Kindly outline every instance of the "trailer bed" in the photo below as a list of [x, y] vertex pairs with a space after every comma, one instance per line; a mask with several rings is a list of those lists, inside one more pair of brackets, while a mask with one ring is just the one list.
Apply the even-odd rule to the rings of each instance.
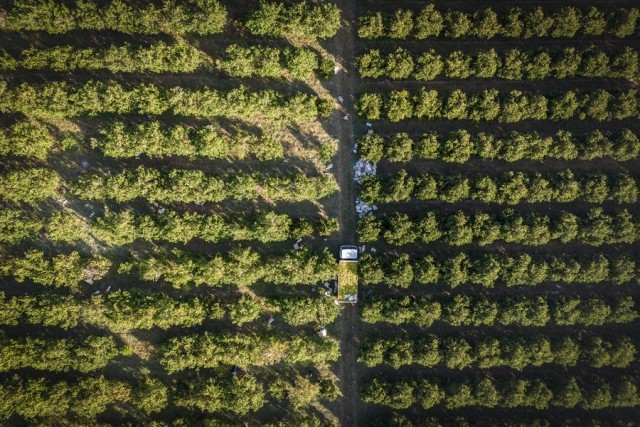
[[338, 303], [357, 303], [358, 286], [357, 261], [351, 260], [342, 260], [339, 262], [338, 279]]

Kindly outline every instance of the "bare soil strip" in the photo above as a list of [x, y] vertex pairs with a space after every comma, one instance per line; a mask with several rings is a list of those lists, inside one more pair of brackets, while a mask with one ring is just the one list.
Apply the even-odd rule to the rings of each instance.
[[[339, 95], [345, 100], [341, 107], [345, 109], [334, 114], [334, 124], [339, 141], [339, 146], [336, 158], [337, 177], [340, 188], [340, 197], [339, 218], [341, 230], [341, 241], [346, 244], [356, 243], [355, 189], [351, 162], [354, 158], [352, 148], [356, 141], [354, 130], [354, 121], [356, 117], [354, 106], [354, 95], [356, 72], [353, 66], [355, 58], [355, 0], [340, 0], [338, 5], [342, 11], [343, 26], [334, 39], [336, 58], [343, 68], [334, 78], [336, 91], [333, 95], [337, 99]], [[358, 346], [356, 322], [358, 317], [356, 306], [345, 306], [337, 322], [337, 332], [341, 345], [341, 357], [338, 363], [337, 373], [339, 377], [342, 396], [339, 403], [339, 418], [342, 426], [357, 426], [357, 407], [358, 391], [356, 369], [357, 350]], [[347, 120], [343, 119], [347, 114]]]

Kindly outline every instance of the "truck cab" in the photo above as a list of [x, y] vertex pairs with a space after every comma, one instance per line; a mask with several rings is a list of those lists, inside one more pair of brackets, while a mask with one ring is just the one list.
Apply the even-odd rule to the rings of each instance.
[[358, 253], [358, 248], [354, 245], [342, 245], [339, 254], [338, 279], [337, 283], [338, 289], [338, 294], [337, 301], [341, 304], [353, 304], [357, 303], [358, 297], [358, 277], [357, 273]]

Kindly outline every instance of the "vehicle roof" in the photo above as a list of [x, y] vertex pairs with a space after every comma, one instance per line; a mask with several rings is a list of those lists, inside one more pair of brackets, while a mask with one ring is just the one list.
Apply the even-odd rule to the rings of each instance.
[[358, 248], [355, 246], [348, 246], [344, 245], [346, 246], [341, 246], [340, 251], [340, 259], [351, 260], [357, 260], [358, 256]]

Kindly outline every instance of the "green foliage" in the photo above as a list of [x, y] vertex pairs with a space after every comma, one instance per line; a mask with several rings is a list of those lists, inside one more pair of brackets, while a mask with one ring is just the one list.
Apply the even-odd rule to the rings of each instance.
[[362, 400], [368, 403], [375, 403], [380, 404], [382, 403], [395, 409], [406, 409], [414, 403], [414, 385], [408, 382], [400, 383], [386, 383], [376, 378], [364, 386], [361, 391]]
[[73, 138], [67, 138], [60, 140], [51, 135], [47, 126], [39, 122], [33, 120], [17, 121], [5, 130], [0, 130], [0, 155], [4, 156], [9, 155], [29, 157], [34, 157], [43, 161], [51, 153], [68, 149], [76, 145], [78, 141]]
[[339, 222], [337, 218], [321, 218], [315, 225], [315, 230], [320, 236], [325, 237], [329, 236], [334, 233], [339, 232], [340, 228]]
[[290, 390], [287, 395], [287, 399], [295, 410], [298, 410], [309, 406], [316, 402], [320, 396], [321, 392], [321, 383], [313, 382], [310, 378], [297, 375], [295, 382], [295, 387]]
[[[444, 63], [440, 55], [438, 55], [432, 48], [416, 58], [413, 77], [418, 80], [432, 80], [442, 73], [444, 68]], [[375, 76], [368, 76], [362, 73], [356, 61], [356, 67], [361, 74], [361, 78], [371, 77], [375, 78]], [[384, 66], [386, 58], [380, 58], [380, 63]]]
[[390, 160], [393, 162], [406, 162], [411, 160], [411, 155], [413, 142], [407, 133], [397, 133], [392, 137], [388, 140], [388, 144], [383, 148], [385, 148], [385, 152]]
[[387, 36], [393, 39], [403, 39], [412, 33], [414, 24], [413, 21], [413, 11], [398, 9], [393, 14], [388, 20], [387, 27]]
[[39, 233], [42, 227], [42, 221], [36, 218], [33, 218], [24, 214], [23, 211], [7, 209], [0, 211], [0, 241], [10, 244], [13, 244], [29, 238]]
[[[608, 302], [596, 298], [588, 299], [557, 297], [508, 297], [500, 299], [491, 299], [480, 297], [473, 298], [465, 295], [457, 295], [451, 298], [444, 298], [438, 301], [430, 297], [391, 297], [366, 299], [362, 308], [362, 320], [366, 323], [377, 323], [384, 322], [400, 325], [412, 322], [421, 327], [428, 329], [436, 320], [452, 326], [513, 325], [541, 327], [547, 325], [601, 325], [606, 323], [617, 324], [626, 324], [635, 321], [639, 316], [634, 307], [635, 301], [630, 297], [624, 297]], [[609, 311], [602, 316], [602, 307]]]
[[[633, 271], [636, 267], [635, 261], [627, 256], [609, 257], [599, 254], [571, 257], [555, 257], [548, 259], [535, 259], [527, 254], [511, 257], [503, 255], [460, 253], [437, 261], [429, 255], [410, 260], [405, 255], [377, 257], [370, 256], [362, 258], [360, 262], [361, 280], [365, 283], [378, 283], [385, 282], [391, 285], [407, 286], [414, 281], [423, 284], [435, 284], [441, 281], [453, 287], [468, 283], [480, 284], [485, 287], [492, 287], [497, 283], [502, 283], [508, 286], [528, 285], [533, 286], [550, 281], [568, 283], [595, 283], [612, 282], [618, 284], [629, 282], [635, 279]], [[400, 265], [415, 266], [410, 270], [404, 270], [402, 283], [396, 283]], [[377, 275], [362, 274], [375, 268]], [[436, 239], [423, 239], [429, 241]]]
[[340, 310], [338, 306], [331, 299], [317, 298], [286, 297], [276, 301], [275, 306], [280, 312], [285, 322], [293, 326], [299, 326], [307, 324], [313, 324], [319, 327], [323, 327], [333, 322], [339, 314]]
[[374, 163], [379, 161], [383, 158], [387, 144], [387, 146], [391, 147], [391, 143], [387, 138], [386, 142], [382, 136], [375, 134], [366, 134], [358, 140], [358, 152], [360, 156], [366, 160]]
[[340, 27], [340, 10], [336, 5], [329, 3], [316, 5], [303, 1], [289, 5], [262, 0], [257, 9], [252, 11], [243, 22], [252, 35], [285, 38], [290, 37], [308, 42], [318, 39], [324, 39], [333, 37]]
[[84, 218], [76, 215], [71, 215], [61, 212], [55, 212], [46, 220], [41, 220], [42, 226], [41, 231], [47, 239], [56, 242], [77, 242], [89, 239], [89, 230]]
[[249, 296], [243, 296], [230, 308], [229, 312], [230, 318], [232, 323], [241, 326], [245, 323], [249, 323], [257, 319], [262, 313], [262, 308], [259, 301]]
[[[16, 326], [21, 323], [46, 326], [54, 326], [66, 329], [75, 327], [81, 324], [105, 327], [114, 331], [148, 330], [153, 328], [166, 329], [173, 327], [193, 327], [199, 325], [206, 320], [223, 319], [228, 313], [230, 318], [237, 318], [237, 312], [246, 311], [246, 304], [240, 299], [219, 300], [208, 296], [175, 298], [168, 294], [159, 292], [145, 292], [138, 290], [119, 290], [95, 295], [88, 299], [44, 293], [33, 296], [22, 296], [6, 297], [0, 292], [0, 325]], [[305, 297], [286, 297], [260, 300], [257, 306], [260, 310], [259, 315], [280, 313], [285, 323], [295, 326], [310, 324], [325, 326], [335, 320], [339, 313], [339, 308], [329, 298]]]
[[180, 214], [174, 211], [166, 211], [161, 214], [141, 215], [129, 210], [115, 213], [107, 211], [104, 216], [93, 218], [89, 228], [92, 235], [101, 240], [114, 245], [130, 244], [139, 239], [150, 241], [167, 241], [175, 243], [186, 243], [196, 238], [209, 242], [217, 242], [225, 240], [255, 240], [266, 243], [283, 241], [290, 238], [303, 238], [311, 234], [314, 228], [321, 227], [324, 233], [330, 233], [335, 225], [322, 220], [311, 224], [311, 233], [302, 233], [300, 223], [303, 219], [292, 218], [285, 214], [279, 214], [269, 211], [241, 217], [218, 214], [203, 216], [194, 212]]
[[47, 286], [60, 287], [74, 287], [79, 281], [98, 280], [105, 276], [112, 263], [107, 259], [102, 257], [88, 258], [81, 257], [75, 250], [67, 255], [61, 254], [49, 257], [39, 250], [31, 249], [24, 253], [23, 257], [5, 257], [0, 264], [0, 274], [4, 276], [12, 276], [19, 282], [30, 281]]
[[260, 281], [283, 284], [314, 284], [337, 276], [337, 263], [328, 250], [318, 253], [313, 253], [307, 250], [293, 251], [282, 255], [262, 256], [250, 249], [237, 248], [227, 253], [219, 254], [209, 259], [193, 254], [176, 250], [170, 255], [156, 255], [136, 260], [130, 264], [121, 264], [120, 270], [135, 269], [141, 279], [156, 281], [162, 279], [178, 288], [185, 287], [190, 283], [205, 284], [212, 286], [231, 285], [248, 286]]
[[[566, 336], [561, 338], [551, 338], [543, 336], [533, 336], [483, 337], [476, 339], [457, 337], [442, 338], [435, 335], [426, 334], [415, 340], [399, 337], [391, 339], [369, 338], [364, 341], [360, 348], [358, 360], [370, 368], [385, 363], [390, 364], [396, 369], [402, 366], [416, 364], [428, 367], [443, 365], [450, 369], [462, 369], [470, 367], [488, 369], [503, 366], [519, 370], [529, 366], [541, 366], [545, 364], [555, 364], [565, 366], [574, 366], [581, 361], [597, 369], [606, 366], [621, 368], [629, 366], [633, 362], [636, 351], [636, 347], [627, 336], [608, 341], [599, 336], [581, 339]], [[555, 349], [575, 347], [575, 356], [568, 360], [565, 353], [557, 353]]]
[[[173, 326], [190, 327], [198, 325], [207, 319], [220, 319], [226, 314], [220, 302], [210, 298], [200, 297], [176, 299], [167, 294], [157, 292], [145, 293], [135, 290], [129, 291], [119, 290], [114, 292], [92, 297], [91, 306], [86, 308], [84, 312], [86, 316], [83, 322], [107, 326], [111, 329], [123, 331], [129, 330], [158, 328], [167, 329]], [[49, 304], [56, 309], [55, 301], [50, 303], [47, 298], [43, 298], [42, 304]], [[82, 304], [78, 300], [75, 304]]]
[[401, 48], [397, 48], [395, 52], [388, 55], [386, 59], [386, 74], [392, 79], [406, 79], [412, 74], [414, 67], [414, 62], [409, 52]]
[[87, 227], [84, 221], [77, 216], [59, 212], [54, 213], [52, 216], [46, 219], [26, 212], [22, 210], [7, 209], [0, 212], [0, 242], [14, 243], [43, 236], [52, 241], [57, 242], [76, 242], [89, 238]]
[[110, 175], [98, 174], [86, 175], [72, 184], [76, 196], [92, 200], [115, 200], [119, 202], [143, 198], [151, 202], [173, 203], [198, 202], [220, 202], [226, 200], [253, 200], [261, 196], [267, 199], [292, 201], [317, 200], [332, 194], [337, 188], [337, 184], [333, 176], [309, 177], [303, 174], [274, 177], [262, 177], [258, 175], [235, 174], [227, 176], [210, 176], [199, 170], [176, 169], [164, 170], [150, 169], [141, 166], [135, 169], [129, 169]]
[[227, 47], [225, 54], [218, 62], [218, 66], [232, 77], [262, 77], [281, 78], [290, 76], [296, 79], [307, 80], [319, 70], [319, 58], [313, 51], [304, 48], [296, 49], [279, 49], [261, 45], [245, 47], [234, 44]]
[[385, 29], [382, 16], [380, 12], [375, 12], [362, 16], [358, 18], [357, 33], [360, 38], [367, 39], [373, 39], [378, 38], [384, 36]]
[[102, 413], [112, 404], [127, 404], [131, 399], [132, 387], [123, 382], [108, 380], [101, 376], [94, 378], [84, 378], [75, 383], [69, 383], [64, 381], [52, 382], [39, 378], [26, 380], [17, 378], [3, 382], [0, 386], [0, 419], [8, 419], [11, 415], [16, 414], [28, 420], [44, 420], [53, 418], [68, 417], [86, 422], [94, 423], [96, 416]]
[[611, 34], [617, 37], [622, 38], [635, 34], [638, 19], [640, 16], [640, 11], [636, 8], [627, 9], [623, 8], [619, 8], [609, 15], [607, 25], [607, 33]]
[[0, 198], [13, 202], [24, 202], [32, 204], [57, 196], [61, 184], [61, 180], [57, 173], [51, 170], [43, 168], [32, 168], [28, 169], [7, 172], [0, 176]]
[[569, 377], [561, 384], [536, 378], [507, 377], [498, 378], [483, 375], [479, 377], [467, 378], [453, 380], [440, 378], [401, 379], [390, 382], [376, 377], [363, 385], [362, 395], [365, 402], [387, 406], [396, 409], [405, 409], [416, 403], [422, 404], [425, 410], [442, 403], [448, 410], [473, 406], [507, 408], [529, 407], [541, 410], [549, 407], [595, 409], [635, 406], [640, 400], [635, 379], [624, 377], [606, 381], [600, 377]]
[[483, 175], [472, 177], [463, 177], [459, 175], [433, 175], [427, 174], [412, 176], [402, 169], [391, 177], [369, 176], [362, 180], [360, 187], [360, 198], [370, 204], [380, 202], [384, 203], [404, 201], [414, 198], [421, 200], [438, 200], [452, 202], [469, 199], [481, 201], [485, 203], [495, 203], [513, 205], [523, 202], [533, 203], [554, 201], [564, 203], [580, 200], [596, 203], [601, 203], [606, 200], [618, 203], [634, 203], [638, 196], [637, 184], [633, 178], [625, 173], [609, 175], [602, 173], [597, 173], [576, 177], [570, 170], [546, 175], [517, 172], [507, 172], [494, 177]]
[[[535, 214], [521, 215], [510, 209], [505, 210], [494, 216], [481, 212], [469, 216], [461, 211], [440, 216], [436, 211], [428, 211], [413, 220], [406, 216], [393, 215], [376, 220], [372, 215], [361, 219], [362, 226], [357, 227], [365, 234], [358, 234], [361, 242], [374, 242], [382, 235], [385, 240], [394, 245], [403, 245], [419, 241], [427, 243], [441, 239], [452, 245], [459, 246], [473, 241], [482, 246], [499, 241], [534, 246], [544, 245], [556, 239], [564, 243], [576, 241], [595, 246], [618, 243], [634, 243], [638, 238], [636, 233], [637, 223], [627, 210], [623, 210], [613, 215], [604, 214], [601, 208], [592, 208], [583, 218], [563, 211], [558, 218]], [[423, 223], [436, 219], [435, 227], [424, 228]], [[571, 223], [571, 231], [566, 230]]]
[[406, 119], [417, 118], [456, 120], [488, 121], [497, 119], [499, 122], [510, 123], [526, 120], [561, 120], [576, 118], [581, 120], [592, 119], [599, 121], [618, 120], [638, 116], [637, 92], [633, 89], [623, 92], [610, 93], [604, 90], [577, 93], [572, 91], [551, 95], [544, 95], [516, 90], [500, 94], [494, 89], [489, 89], [476, 93], [467, 93], [457, 89], [447, 95], [421, 88], [413, 95], [405, 90], [394, 90], [385, 95], [378, 93], [364, 93], [359, 96], [356, 110], [361, 117], [368, 120], [375, 120], [384, 117], [394, 122]]
[[151, 158], [160, 158], [177, 155], [192, 158], [220, 158], [233, 157], [239, 159], [243, 159], [250, 155], [254, 155], [260, 160], [270, 160], [283, 158], [283, 145], [272, 136], [266, 134], [254, 135], [244, 132], [239, 132], [234, 135], [226, 135], [214, 127], [210, 126], [194, 129], [181, 125], [165, 127], [158, 121], [152, 121], [132, 126], [120, 121], [110, 123], [106, 128], [101, 130], [99, 137], [90, 139], [92, 146], [100, 149], [106, 157], [123, 158], [129, 158], [143, 154]]
[[[363, 39], [371, 39], [384, 37], [400, 39], [406, 39], [411, 36], [417, 39], [424, 39], [432, 37], [441, 37], [453, 39], [467, 38], [490, 39], [495, 37], [522, 38], [526, 39], [547, 37], [556, 38], [575, 38], [579, 33], [590, 36], [611, 35], [622, 38], [634, 35], [640, 13], [637, 8], [619, 8], [609, 12], [593, 7], [586, 13], [572, 6], [565, 6], [552, 13], [539, 7], [524, 11], [519, 8], [513, 8], [499, 16], [490, 8], [478, 10], [472, 13], [449, 9], [444, 12], [437, 10], [433, 4], [427, 4], [415, 17], [408, 11], [397, 9], [384, 15], [379, 12], [370, 12], [359, 18], [358, 25], [358, 36]], [[410, 31], [415, 25], [415, 31]]]
[[70, 45], [58, 46], [43, 49], [31, 48], [20, 52], [20, 56], [16, 60], [16, 68], [22, 68], [30, 70], [48, 70], [66, 72], [81, 70], [107, 70], [114, 73], [148, 72], [155, 73], [189, 73], [206, 66], [206, 56], [197, 49], [187, 43], [178, 43], [168, 44], [160, 41], [147, 46], [133, 46], [127, 43], [120, 46], [111, 46], [107, 48], [99, 49], [90, 48], [80, 49]]
[[113, 337], [90, 336], [84, 339], [42, 339], [29, 337], [16, 339], [0, 339], [0, 371], [6, 371], [29, 368], [47, 371], [67, 372], [73, 370], [83, 373], [89, 372], [104, 368], [110, 361], [118, 356], [120, 352]]
[[369, 51], [366, 53], [357, 57], [355, 63], [359, 73], [362, 78], [378, 78], [385, 75], [387, 71], [385, 58], [381, 54], [379, 50], [375, 49]]
[[49, 326], [57, 326], [66, 329], [74, 327], [79, 323], [83, 313], [81, 304], [74, 298], [70, 296], [63, 296], [52, 294], [38, 294], [37, 296], [7, 297], [0, 291], [0, 322], [4, 325], [14, 326], [22, 322], [38, 325]]
[[[436, 10], [434, 4], [430, 4], [425, 6], [415, 18], [415, 31], [414, 36], [418, 39], [424, 39], [429, 37], [438, 36], [443, 31], [444, 25], [444, 20], [441, 13]], [[360, 38], [370, 38], [365, 35], [358, 33]]]
[[359, 115], [368, 119], [373, 120], [380, 119], [384, 102], [381, 94], [371, 93], [366, 93], [361, 95], [358, 99], [356, 106], [356, 110]]
[[152, 4], [142, 7], [135, 7], [119, 0], [112, 0], [107, 3], [77, 0], [72, 6], [51, 0], [17, 0], [7, 12], [2, 24], [3, 30], [16, 31], [44, 31], [55, 35], [76, 30], [110, 30], [130, 34], [161, 34], [184, 35], [188, 34], [209, 35], [222, 32], [227, 20], [227, 10], [216, 0], [198, 0], [186, 2], [168, 1], [160, 8]]
[[7, 71], [15, 71], [19, 66], [18, 61], [13, 57], [4, 49], [0, 48], [0, 69]]
[[471, 30], [473, 25], [470, 16], [463, 12], [452, 10], [448, 10], [443, 17], [443, 37], [457, 39], [466, 36]]
[[383, 55], [377, 50], [371, 50], [356, 58], [356, 66], [362, 78], [378, 78], [405, 79], [410, 76], [417, 80], [433, 80], [440, 76], [458, 79], [464, 79], [472, 77], [489, 78], [500, 78], [510, 80], [532, 80], [548, 78], [573, 78], [578, 77], [601, 78], [622, 78], [633, 80], [638, 78], [638, 51], [628, 47], [621, 53], [615, 55], [593, 48], [578, 51], [574, 48], [548, 51], [542, 50], [524, 52], [518, 49], [512, 49], [499, 56], [494, 49], [482, 50], [469, 54], [459, 51], [453, 51], [446, 57], [431, 50], [413, 58], [405, 49], [398, 48], [396, 52]]
[[269, 89], [256, 92], [252, 92], [243, 86], [224, 92], [210, 88], [188, 89], [180, 87], [163, 88], [150, 84], [127, 86], [111, 81], [89, 81], [83, 84], [74, 85], [64, 82], [52, 82], [31, 85], [26, 83], [4, 89], [0, 103], [0, 112], [20, 112], [33, 117], [48, 118], [74, 117], [84, 115], [91, 116], [106, 113], [120, 114], [131, 113], [157, 115], [169, 113], [179, 116], [198, 117], [261, 118], [268, 121], [288, 120], [293, 121], [303, 121], [312, 119], [320, 114], [326, 114], [324, 101], [316, 96], [299, 92], [290, 96]]
[[321, 364], [336, 360], [339, 356], [339, 347], [337, 341], [330, 338], [294, 337], [285, 337], [281, 335], [217, 334], [202, 333], [170, 339], [159, 348], [159, 359], [164, 368], [170, 373], [186, 369], [214, 367], [221, 365], [236, 365], [240, 367], [261, 366], [267, 366], [281, 362], [285, 360], [290, 363], [304, 363]]
[[212, 378], [189, 382], [188, 386], [176, 396], [175, 403], [178, 406], [197, 408], [205, 412], [216, 412], [227, 410], [242, 415], [256, 411], [264, 405], [266, 400], [263, 388], [253, 376], [243, 376], [224, 380], [217, 380]]
[[[413, 114], [413, 107], [410, 94], [407, 90], [393, 91], [385, 102], [386, 118], [393, 122], [395, 122], [406, 119], [411, 118]], [[370, 119], [373, 117], [365, 116], [366, 118]]]
[[162, 411], [168, 405], [169, 392], [168, 388], [158, 379], [147, 377], [133, 391], [132, 400], [135, 406], [139, 408], [148, 415]]

